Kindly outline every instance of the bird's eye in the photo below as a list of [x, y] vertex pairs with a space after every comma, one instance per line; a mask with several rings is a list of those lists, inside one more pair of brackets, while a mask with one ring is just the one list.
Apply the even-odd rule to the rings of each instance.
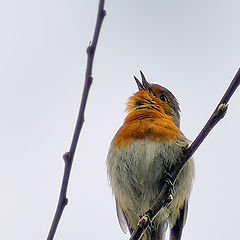
[[165, 95], [161, 95], [160, 98], [162, 101], [167, 102], [168, 100], [166, 96]]

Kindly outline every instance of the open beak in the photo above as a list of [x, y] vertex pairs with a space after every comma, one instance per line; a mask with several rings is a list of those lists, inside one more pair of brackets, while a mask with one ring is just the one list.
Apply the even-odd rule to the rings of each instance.
[[147, 81], [142, 71], [140, 71], [141, 78], [142, 80], [142, 84], [136, 76], [134, 76], [134, 78], [137, 84], [139, 91], [144, 90], [148, 90], [150, 85]]

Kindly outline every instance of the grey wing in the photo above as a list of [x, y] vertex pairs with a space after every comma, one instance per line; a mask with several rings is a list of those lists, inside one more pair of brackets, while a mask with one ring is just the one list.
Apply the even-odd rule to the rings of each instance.
[[131, 234], [131, 230], [129, 226], [128, 225], [128, 223], [125, 215], [121, 208], [120, 208], [118, 203], [116, 198], [116, 207], [117, 213], [119, 224], [121, 228], [124, 233], [127, 233], [128, 227], [129, 227], [129, 230]]

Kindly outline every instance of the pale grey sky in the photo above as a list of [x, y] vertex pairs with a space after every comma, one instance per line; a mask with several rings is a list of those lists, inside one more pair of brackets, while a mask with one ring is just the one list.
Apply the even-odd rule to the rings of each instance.
[[[170, 89], [178, 99], [182, 112], [181, 129], [189, 139], [194, 139], [216, 106], [240, 65], [240, 2], [236, 0], [174, 0], [162, 1], [126, 0], [116, 1], [106, 1], [107, 16], [104, 21], [94, 64], [94, 80], [89, 97], [86, 113], [86, 118], [75, 157], [68, 192], [69, 204], [66, 208], [56, 234], [55, 240], [100, 239], [128, 240], [128, 235], [122, 233], [118, 224], [112, 195], [107, 179], [105, 162], [108, 149], [112, 138], [122, 123], [125, 116], [125, 105], [129, 96], [138, 90], [132, 75], [139, 75], [139, 68], [143, 71], [150, 82], [158, 83]], [[69, 149], [81, 97], [86, 64], [85, 50], [92, 37], [95, 23], [98, 1], [54, 0], [1, 0], [0, 5], [0, 75], [1, 81], [0, 98], [1, 120], [0, 128], [1, 136], [1, 169], [0, 180], [1, 192], [0, 239], [10, 239], [41, 240], [46, 238], [55, 211], [63, 170], [62, 154]], [[183, 240], [219, 239], [237, 239], [240, 234], [239, 221], [240, 208], [238, 204], [240, 196], [239, 183], [239, 154], [240, 112], [239, 108], [240, 96], [240, 88], [230, 101], [228, 114], [216, 127], [195, 155], [196, 165], [196, 177], [190, 202], [188, 219], [183, 236]]]

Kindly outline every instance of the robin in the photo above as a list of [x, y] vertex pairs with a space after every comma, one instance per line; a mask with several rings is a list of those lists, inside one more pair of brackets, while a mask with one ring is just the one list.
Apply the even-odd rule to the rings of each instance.
[[[189, 142], [179, 129], [180, 123], [180, 111], [178, 101], [169, 90], [159, 85], [148, 83], [143, 73], [140, 71], [142, 80], [142, 84], [135, 76], [139, 91], [129, 98], [127, 105], [127, 110], [128, 114], [123, 124], [116, 134], [111, 144], [107, 159], [107, 166], [110, 183], [115, 196], [118, 219], [122, 230], [126, 233], [128, 228], [130, 235], [136, 228], [139, 220], [139, 216], [144, 215], [155, 201], [159, 193], [161, 188], [167, 179], [167, 172], [173, 168], [182, 152], [182, 150]], [[144, 240], [163, 240], [168, 224], [170, 228], [170, 240], [180, 240], [186, 220], [188, 207], [188, 201], [191, 191], [194, 174], [194, 163], [192, 157], [187, 163], [176, 180], [173, 185], [174, 193], [174, 197], [171, 203], [166, 207], [162, 208], [153, 222], [153, 226], [147, 229], [140, 239]]]

